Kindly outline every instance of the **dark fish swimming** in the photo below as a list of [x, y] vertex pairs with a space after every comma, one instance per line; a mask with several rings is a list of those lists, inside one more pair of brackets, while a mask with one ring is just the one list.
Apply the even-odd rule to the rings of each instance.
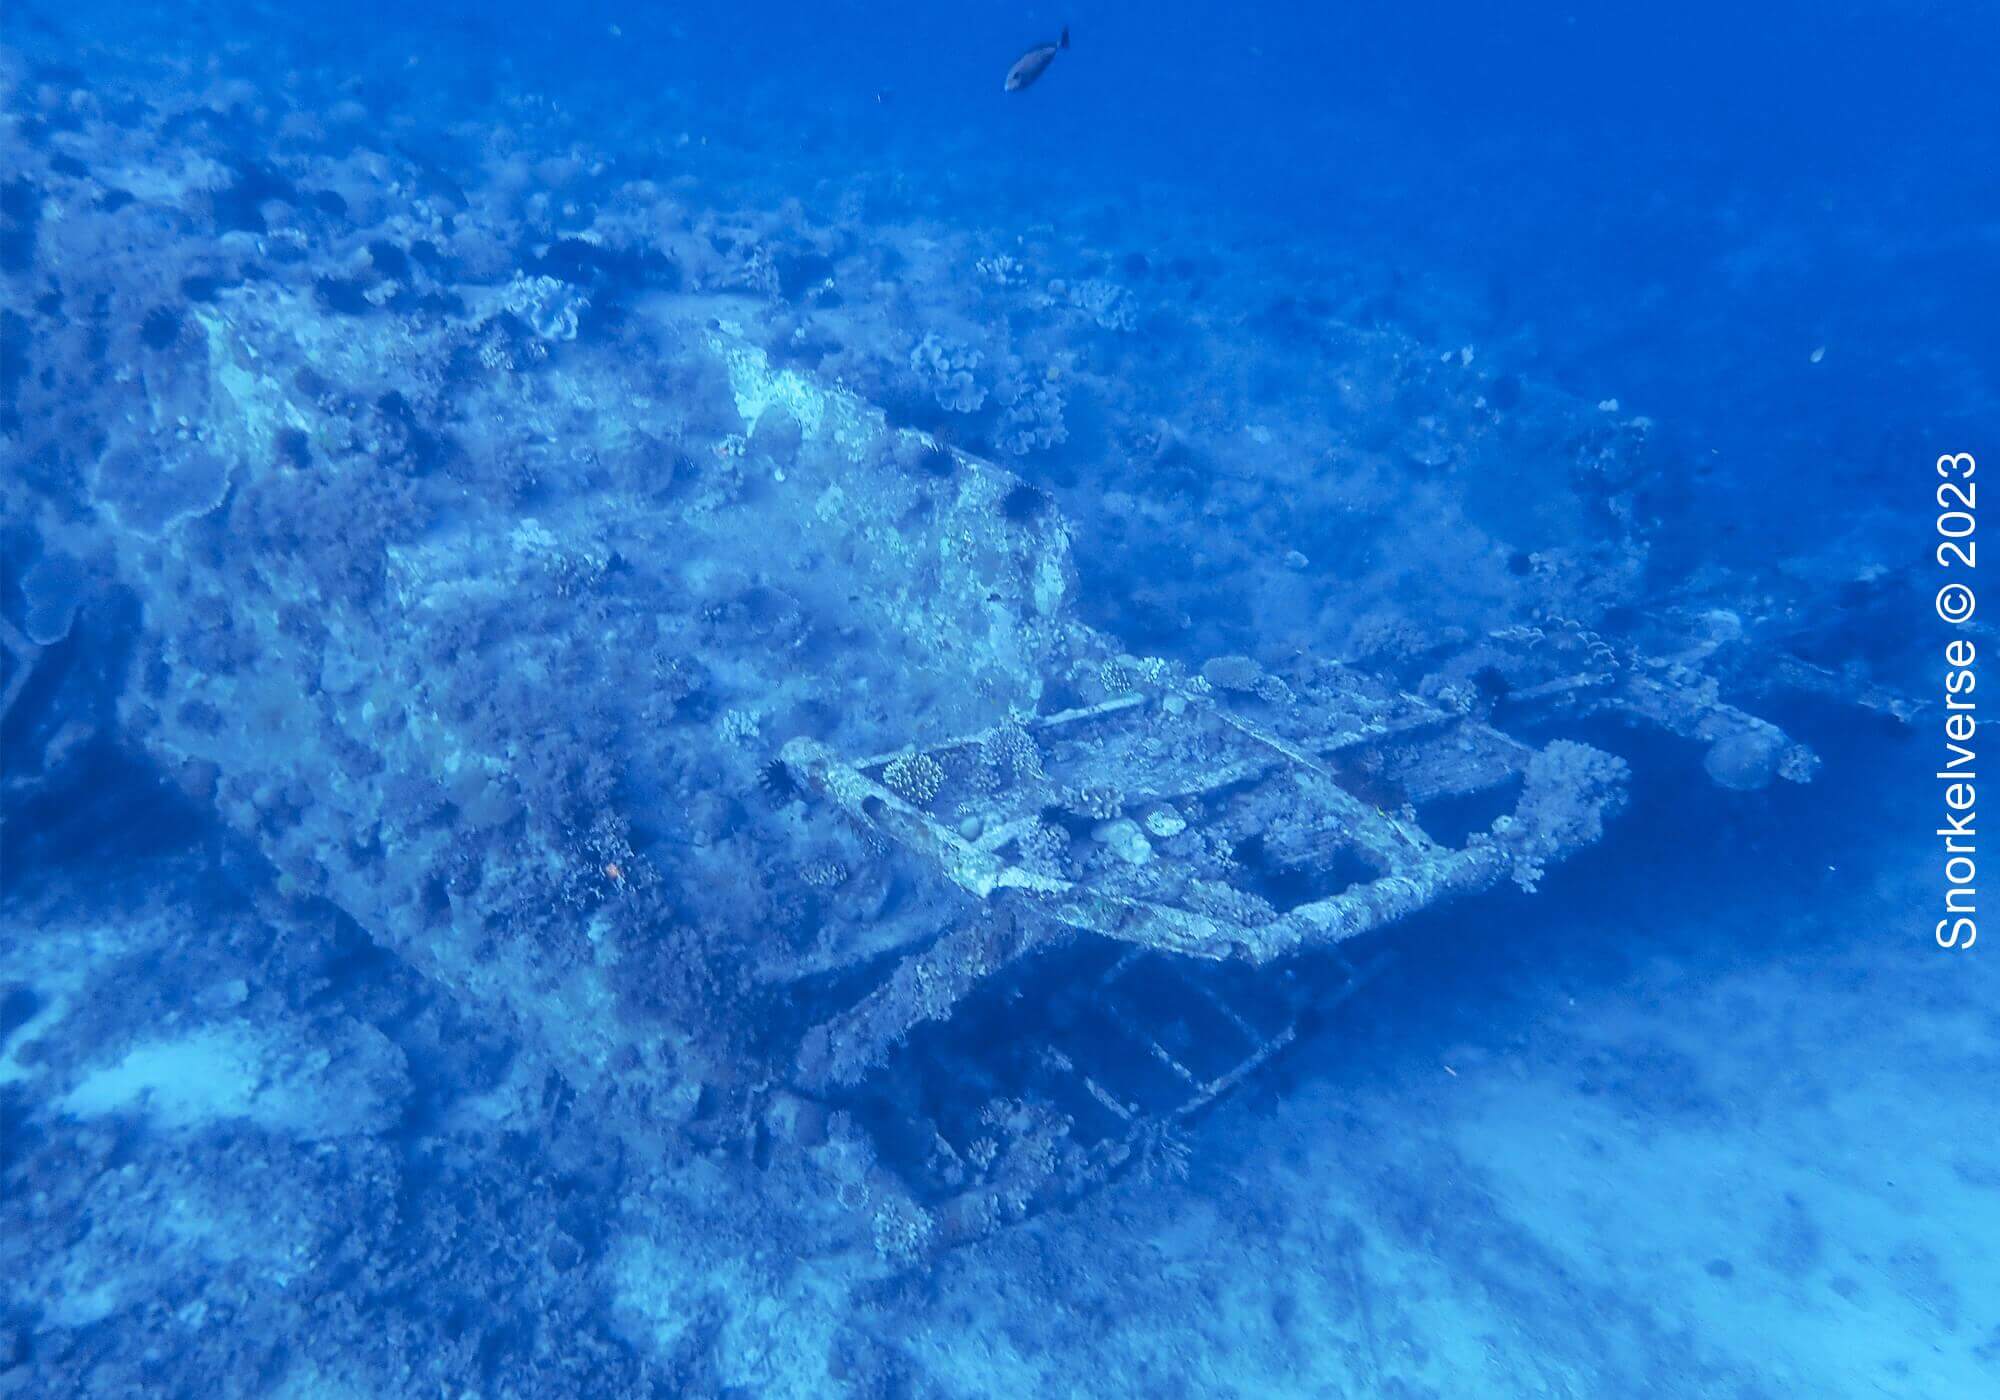
[[1035, 82], [1049, 66], [1058, 52], [1069, 47], [1069, 29], [1065, 25], [1057, 42], [1041, 44], [1027, 51], [1011, 66], [1002, 85], [1005, 91], [1012, 92], [1023, 90]]

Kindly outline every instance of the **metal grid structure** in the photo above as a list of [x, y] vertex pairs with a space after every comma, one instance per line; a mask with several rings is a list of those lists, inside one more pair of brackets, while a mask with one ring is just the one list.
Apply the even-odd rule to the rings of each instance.
[[[1133, 1163], [1173, 1165], [1177, 1129], [1290, 1046], [1306, 1009], [1325, 1009], [1352, 995], [1372, 969], [1350, 962], [1339, 946], [1451, 898], [1533, 875], [1593, 839], [1622, 795], [1623, 765], [1592, 748], [1559, 741], [1541, 750], [1344, 666], [1327, 662], [1239, 695], [1165, 672], [1108, 698], [914, 749], [846, 761], [815, 742], [796, 739], [783, 753], [794, 779], [980, 900], [983, 914], [885, 962], [879, 981], [806, 1035], [797, 1066], [802, 1089], [830, 1100], [860, 1104], [917, 1202], [936, 1213], [944, 1239], [968, 1238], [1090, 1188]], [[1460, 835], [1430, 830], [1426, 810], [1466, 828]]]

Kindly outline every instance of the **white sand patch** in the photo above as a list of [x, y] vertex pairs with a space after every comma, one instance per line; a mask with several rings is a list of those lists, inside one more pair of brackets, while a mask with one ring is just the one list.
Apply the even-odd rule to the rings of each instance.
[[64, 1111], [88, 1118], [116, 1112], [147, 1112], [166, 1125], [189, 1126], [213, 1118], [250, 1117], [264, 1086], [260, 1050], [238, 1032], [208, 1028], [177, 1041], [155, 1041], [135, 1046], [117, 1065], [93, 1071], [61, 1101]]
[[186, 1129], [220, 1120], [247, 1119], [263, 1127], [312, 1140], [378, 1130], [392, 1118], [404, 1084], [400, 1052], [373, 1029], [357, 1026], [337, 1051], [295, 1030], [290, 1034], [261, 1034], [246, 1024], [204, 1026], [177, 1037], [145, 1040], [129, 1048], [117, 1063], [91, 1071], [58, 1103], [62, 1111], [81, 1117], [140, 1112], [162, 1127]]

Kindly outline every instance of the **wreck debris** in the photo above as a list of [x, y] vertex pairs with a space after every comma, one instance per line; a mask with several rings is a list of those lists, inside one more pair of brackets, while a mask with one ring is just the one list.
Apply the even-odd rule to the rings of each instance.
[[[1487, 793], [1538, 775], [1539, 811], [1579, 767], [1552, 778], [1534, 749], [1328, 662], [1305, 694], [1325, 703], [1314, 717], [1286, 716], [1286, 731], [1230, 709], [1187, 685], [1169, 682], [1024, 722], [1013, 719], [1048, 757], [1046, 770], [992, 791], [968, 784], [925, 812], [884, 785], [881, 770], [903, 758], [843, 762], [812, 740], [793, 740], [783, 755], [795, 778], [928, 860], [945, 878], [983, 899], [1004, 891], [1076, 930], [1198, 959], [1264, 962], [1303, 946], [1355, 937], [1446, 896], [1488, 886], [1512, 870], [1524, 813], [1456, 849], [1430, 836], [1411, 813], [1409, 802]], [[1215, 856], [1215, 841], [1260, 841], [1262, 858], [1321, 881], [1345, 860], [1367, 875], [1253, 924], [1214, 912], [1224, 902], [1239, 910], [1270, 907], [1260, 896], [1229, 883], [1231, 861]], [[1082, 874], [1069, 879], [1038, 871], [1021, 859], [1028, 834], [1048, 829], [1049, 813], [1073, 810], [1075, 790], [1113, 792], [1117, 810], [1143, 812], [1170, 855], [1156, 864], [1139, 825], [1123, 817], [1091, 822], [1087, 837], [1073, 842]], [[1609, 763], [1567, 792], [1580, 808], [1598, 812], [1614, 804], [1618, 775]], [[1375, 784], [1398, 783], [1404, 809], [1393, 813], [1342, 785], [1340, 769], [1376, 773]], [[929, 751], [941, 771], [947, 757], [993, 745], [1000, 729], [948, 740]]]
[[[1306, 999], [1323, 1006], [1352, 992], [1358, 976], [1331, 948], [1512, 876], [1529, 889], [1544, 868], [1601, 836], [1603, 818], [1622, 801], [1623, 764], [1582, 744], [1559, 740], [1539, 750], [1335, 663], [1304, 664], [1291, 682], [1217, 699], [1210, 687], [1161, 667], [1105, 660], [1095, 675], [1135, 687], [1099, 701], [944, 741], [918, 754], [947, 775], [966, 757], [1027, 740], [1041, 760], [1003, 783], [942, 781], [922, 806], [897, 791], [888, 770], [914, 761], [910, 753], [843, 761], [820, 742], [795, 738], [782, 753], [793, 779], [898, 844], [988, 907], [899, 961], [871, 990], [805, 1034], [796, 1068], [803, 1090], [835, 1098], [858, 1090], [924, 1028], [951, 1019], [988, 984], [1032, 975], [1164, 1072], [1171, 1095], [1107, 1088], [1120, 1056], [1089, 1058], [1051, 1043], [1036, 1062], [1034, 1103], [1064, 1102], [1065, 1153], [1044, 1154], [1029, 1186], [1018, 1163], [951, 1196], [947, 1239], [1103, 1180], [1167, 1121], [1195, 1114], [1290, 1043], [1302, 1005], [1272, 991], [1312, 986]], [[1199, 1039], [1204, 1048], [1239, 1042], [1228, 1063], [1199, 1065], [1157, 1037], [1168, 1000], [1200, 1004], [1229, 1034]], [[1447, 798], [1497, 801], [1490, 823], [1450, 843], [1425, 830], [1417, 808]], [[1139, 967], [1168, 989], [1131, 1006], [1114, 992]], [[1035, 856], [1030, 840], [1053, 830], [1066, 847], [1059, 875]], [[1089, 1150], [1077, 1151], [1079, 1105], [1095, 1123]], [[1310, 978], [1277, 966], [1316, 953]], [[1074, 792], [1104, 794], [1081, 811]], [[1077, 971], [1108, 960], [1091, 978]]]
[[[1083, 618], [1068, 515], [1047, 489], [906, 425], [763, 332], [714, 317], [742, 305], [661, 293], [640, 307], [595, 273], [609, 247], [548, 244], [526, 272], [504, 257], [425, 309], [283, 273], [217, 286], [175, 320], [186, 353], [61, 405], [62, 374], [25, 376], [26, 422], [88, 417], [103, 447], [85, 472], [0, 487], [51, 548], [76, 543], [64, 521], [92, 519], [92, 565], [137, 601], [136, 665], [111, 694], [125, 735], [267, 858], [285, 895], [326, 900], [470, 1010], [545, 1054], [611, 1137], [652, 1158], [696, 1144], [749, 1156], [775, 1116], [886, 1258], [962, 1241], [1156, 1157], [1179, 1127], [1293, 1042], [1301, 1014], [1351, 995], [1396, 922], [1510, 881], [1524, 888], [1601, 836], [1628, 776], [1583, 726], [1606, 712], [1707, 746], [1711, 774], [1730, 787], [1810, 773], [1811, 755], [1739, 703], [1751, 690], [1689, 649], [1559, 624], [1409, 650], [1408, 666], [1313, 659], [1266, 637], [1231, 641], [1201, 666], [1143, 656]], [[1004, 354], [928, 332], [899, 367], [917, 388], [898, 412], [986, 416], [966, 439], [1007, 454], [1060, 440], [1073, 368], [1045, 339]], [[1049, 294], [1107, 336], [1136, 324], [1132, 298], [1099, 279], [1049, 279]], [[54, 623], [0, 636], [11, 706]], [[1162, 477], [1191, 475], [1200, 437], [1163, 422], [1152, 458]], [[38, 356], [75, 329], [36, 310]], [[135, 469], [165, 445], [178, 468], [156, 481]], [[166, 403], [187, 438], [136, 409]], [[78, 281], [120, 275], [78, 256]]]
[[41, 650], [4, 618], [0, 616], [0, 664], [5, 666], [4, 678], [0, 678], [0, 725], [4, 723], [32, 676]]
[[1544, 626], [1518, 626], [1497, 631], [1452, 658], [1423, 682], [1433, 693], [1455, 683], [1499, 694], [1506, 714], [1516, 722], [1544, 723], [1557, 716], [1576, 721], [1610, 713], [1707, 746], [1704, 767], [1718, 785], [1739, 790], [1761, 788], [1776, 778], [1808, 783], [1819, 760], [1772, 723], [1723, 700], [1718, 682], [1683, 661], [1659, 659], [1615, 643], [1574, 621], [1554, 620]]

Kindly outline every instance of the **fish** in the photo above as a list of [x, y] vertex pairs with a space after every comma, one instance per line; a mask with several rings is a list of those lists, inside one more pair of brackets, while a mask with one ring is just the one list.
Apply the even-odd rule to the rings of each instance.
[[1050, 65], [1058, 52], [1069, 47], [1069, 29], [1065, 24], [1058, 41], [1035, 46], [1020, 56], [1008, 71], [1003, 83], [1003, 90], [1009, 92], [1024, 90], [1036, 81]]

